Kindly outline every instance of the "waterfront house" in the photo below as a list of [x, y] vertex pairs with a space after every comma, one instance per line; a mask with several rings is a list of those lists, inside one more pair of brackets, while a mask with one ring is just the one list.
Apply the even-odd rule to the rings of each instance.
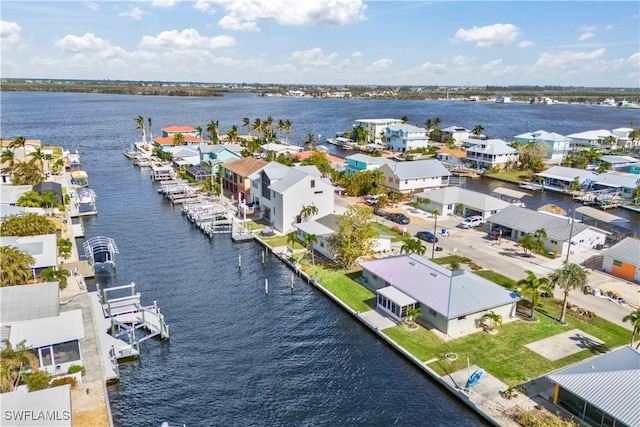
[[50, 267], [57, 268], [57, 234], [46, 234], [48, 235], [24, 236], [0, 236], [0, 247], [8, 246], [13, 247], [30, 255], [34, 258], [34, 263], [30, 267], [33, 279], [39, 278], [42, 270]]
[[588, 191], [603, 191], [610, 190], [608, 192], [628, 199], [632, 198], [634, 192], [636, 188], [640, 183], [640, 175], [631, 173], [615, 172], [607, 172], [598, 175], [591, 183]]
[[200, 145], [198, 148], [200, 158], [200, 162], [209, 162], [211, 165], [211, 174], [217, 174], [220, 165], [229, 162], [242, 159], [242, 152], [244, 148], [239, 144], [209, 144], [205, 145]]
[[445, 142], [452, 140], [456, 146], [461, 146], [465, 139], [469, 138], [471, 131], [463, 127], [457, 126], [451, 126], [440, 130], [440, 142]]
[[552, 167], [542, 172], [535, 174], [538, 182], [541, 182], [545, 189], [548, 189], [561, 192], [568, 192], [574, 187], [582, 188], [588, 185], [597, 178], [598, 174], [594, 172], [586, 170], [561, 166], [552, 166]]
[[424, 148], [428, 148], [428, 138], [426, 135], [426, 129], [412, 125], [400, 123], [401, 124], [391, 124], [385, 128], [385, 145], [388, 150], [399, 152], [404, 152], [415, 149]]
[[56, 199], [56, 204], [60, 205], [64, 204], [64, 199], [62, 187], [60, 183], [48, 181], [44, 181], [40, 183], [33, 186], [33, 191], [34, 191], [41, 195], [44, 193], [50, 193], [55, 195]]
[[[598, 166], [604, 162], [608, 163], [610, 166], [610, 170], [614, 171], [627, 172], [634, 171], [640, 168], [640, 159], [632, 156], [614, 155], [602, 155], [597, 161]], [[640, 169], [639, 171], [634, 173], [640, 173]]]
[[[316, 238], [316, 243], [313, 248], [317, 252], [329, 259], [335, 261], [335, 253], [329, 242], [331, 237], [337, 230], [337, 221], [340, 215], [334, 214], [330, 214], [312, 220], [295, 224], [297, 236], [300, 241], [304, 242], [306, 235], [314, 235]], [[372, 241], [372, 248], [374, 252], [385, 252], [391, 250], [391, 236], [384, 235], [380, 235]]]
[[504, 140], [498, 139], [493, 139], [479, 140], [467, 139], [474, 144], [467, 148], [466, 153], [465, 162], [475, 169], [482, 170], [504, 169], [507, 167], [516, 163], [518, 159], [518, 151], [507, 144]]
[[167, 149], [163, 150], [172, 154], [172, 159], [173, 167], [177, 170], [183, 170], [192, 166], [200, 164], [200, 154], [197, 148], [190, 146], [176, 146], [172, 147], [168, 147]]
[[[331, 165], [333, 169], [337, 170], [339, 172], [343, 172], [346, 166], [346, 159], [335, 156], [330, 154], [326, 154], [327, 159]], [[308, 151], [303, 151], [296, 154], [292, 156], [295, 162], [299, 164], [304, 161], [308, 159], [312, 156], [314, 152], [319, 150], [306, 150]]]
[[[28, 386], [20, 386], [14, 391], [0, 394], [0, 406], [4, 412], [3, 420], [5, 426], [29, 426], [46, 425], [48, 427], [73, 427], [73, 419], [71, 405], [71, 386], [68, 384], [58, 386], [34, 391], [28, 391]], [[32, 420], [26, 421], [27, 414], [33, 416]], [[44, 417], [47, 417], [45, 422]]]
[[428, 212], [432, 212], [436, 210], [442, 215], [446, 216], [451, 215], [459, 215], [464, 217], [471, 216], [481, 216], [485, 219], [505, 208], [511, 205], [510, 203], [495, 197], [477, 192], [458, 187], [446, 187], [422, 192], [413, 196], [413, 201], [418, 203], [419, 208]]
[[294, 155], [303, 151], [305, 149], [299, 146], [287, 144], [269, 143], [261, 145], [261, 148], [263, 157], [269, 154], [269, 153], [273, 153], [277, 156], [281, 154], [286, 155]]
[[82, 358], [79, 341], [84, 337], [84, 326], [81, 310], [75, 310], [60, 312], [59, 297], [59, 285], [56, 281], [37, 284], [6, 287], [0, 288], [0, 302], [1, 306], [0, 321], [3, 333], [14, 347], [24, 341], [26, 347], [30, 349], [40, 362], [39, 368], [48, 371], [51, 375], [66, 373], [71, 364], [82, 365]]
[[282, 233], [287, 233], [294, 229], [295, 225], [301, 222], [300, 213], [305, 206], [315, 206], [319, 212], [314, 217], [321, 217], [334, 212], [334, 188], [328, 179], [322, 178], [321, 174], [315, 166], [288, 167], [276, 162], [272, 162], [261, 170], [260, 177], [252, 180], [260, 190], [259, 204], [263, 218], [267, 219], [273, 228]]
[[226, 163], [222, 166], [223, 172], [223, 188], [227, 195], [240, 201], [252, 200], [251, 195], [251, 181], [250, 176], [259, 171], [269, 163], [253, 157], [247, 157], [242, 159]]
[[161, 129], [162, 133], [162, 137], [172, 137], [179, 133], [186, 137], [187, 136], [200, 138], [201, 136], [197, 129], [191, 126], [177, 126], [169, 126]]
[[466, 155], [466, 151], [461, 149], [454, 149], [446, 147], [441, 147], [436, 154], [436, 159], [442, 162], [443, 164], [453, 166], [451, 167], [455, 168], [463, 167]]
[[570, 140], [570, 144], [572, 149], [578, 149], [594, 147], [598, 147], [602, 145], [604, 141], [611, 137], [616, 138], [614, 134], [609, 131], [604, 129], [594, 130], [576, 133], [568, 135], [566, 137]]
[[366, 142], [381, 143], [383, 142], [383, 136], [386, 136], [386, 128], [392, 125], [404, 123], [399, 119], [394, 119], [387, 118], [383, 119], [361, 119], [355, 120], [353, 126], [354, 128], [359, 126], [363, 128], [366, 133]]
[[3, 210], [5, 205], [10, 205], [15, 206], [22, 195], [29, 191], [33, 190], [33, 186], [29, 185], [0, 185], [0, 205], [3, 205]]
[[546, 158], [553, 162], [561, 162], [568, 151], [570, 147], [570, 141], [567, 137], [554, 132], [549, 132], [542, 130], [531, 132], [529, 132], [515, 136], [514, 141], [520, 144], [539, 144], [545, 147], [546, 153]]
[[581, 362], [547, 375], [547, 378], [555, 384], [555, 390], [553, 396], [553, 403], [568, 411], [587, 424], [593, 426], [640, 426], [640, 396], [639, 392], [640, 376], [640, 352], [630, 346], [624, 346], [601, 355], [596, 356]]
[[447, 186], [449, 182], [449, 178], [451, 174], [443, 164], [436, 159], [387, 163], [379, 168], [385, 176], [383, 186], [390, 191], [406, 194], [423, 191], [427, 189]]
[[622, 148], [632, 148], [638, 146], [640, 140], [635, 140], [635, 141], [630, 138], [630, 134], [635, 129], [623, 127], [621, 128], [616, 128], [611, 131], [613, 135], [617, 138], [616, 145]]
[[348, 176], [352, 176], [359, 172], [375, 170], [386, 164], [393, 164], [392, 160], [382, 157], [373, 157], [366, 154], [358, 153], [346, 157], [347, 164], [343, 172]]
[[485, 222], [484, 229], [488, 232], [497, 228], [502, 229], [502, 237], [518, 241], [527, 234], [535, 235], [538, 230], [545, 229], [546, 237], [542, 236], [538, 237], [543, 243], [546, 251], [556, 253], [560, 256], [565, 256], [569, 248], [569, 238], [572, 251], [601, 248], [609, 234], [605, 231], [570, 218], [541, 211], [536, 211], [522, 207], [511, 205], [489, 217]]
[[454, 337], [481, 330], [484, 315], [491, 311], [502, 316], [505, 322], [514, 318], [517, 302], [520, 298], [517, 294], [504, 288], [469, 271], [461, 270], [452, 271], [416, 254], [405, 254], [358, 263], [362, 268], [362, 280], [367, 287], [375, 291], [377, 295], [377, 307], [399, 322], [404, 321], [407, 316], [407, 309], [416, 307], [421, 309], [421, 318], [444, 334]]
[[627, 237], [618, 243], [602, 252], [603, 258], [602, 269], [608, 273], [626, 280], [633, 281], [640, 283], [640, 240], [632, 237]]
[[175, 145], [174, 139], [175, 135], [180, 134], [182, 135], [185, 143], [185, 145], [195, 145], [203, 143], [201, 136], [196, 128], [189, 126], [170, 126], [161, 129], [162, 131], [162, 135], [153, 138], [153, 145], [158, 146], [164, 149]]

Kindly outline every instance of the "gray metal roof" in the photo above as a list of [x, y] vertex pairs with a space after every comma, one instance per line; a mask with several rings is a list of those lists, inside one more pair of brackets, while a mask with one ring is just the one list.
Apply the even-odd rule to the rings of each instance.
[[431, 202], [444, 205], [462, 203], [466, 206], [483, 212], [487, 212], [500, 210], [510, 206], [510, 203], [488, 195], [458, 187], [446, 187], [424, 192], [416, 195], [418, 197], [427, 197]]
[[396, 176], [400, 179], [408, 180], [409, 179], [427, 178], [448, 176], [452, 175], [449, 171], [440, 161], [431, 159], [429, 160], [408, 161], [402, 162], [396, 162], [384, 166], [389, 166]]
[[630, 264], [640, 267], [640, 240], [632, 237], [627, 237], [610, 248], [603, 251], [602, 255]]
[[612, 172], [608, 172], [599, 175], [592, 180], [593, 183], [612, 187], [621, 187], [625, 188], [634, 189], [638, 186], [638, 182], [640, 181], [640, 176], [635, 174], [629, 173]]
[[600, 356], [595, 357], [549, 375], [548, 378], [573, 394], [578, 396], [613, 417], [629, 426], [640, 426], [640, 352], [629, 346], [625, 346]]
[[534, 175], [539, 176], [553, 178], [565, 180], [574, 180], [576, 176], [581, 181], [588, 179], [595, 181], [598, 175], [598, 174], [587, 170], [567, 167], [559, 166], [554, 166], [544, 171]]
[[426, 129], [416, 126], [408, 124], [398, 123], [400, 124], [392, 124], [388, 126], [389, 129], [393, 131], [399, 131], [415, 133], [425, 133], [425, 138], [426, 136]]
[[310, 221], [297, 224], [296, 227], [307, 234], [313, 234], [317, 236], [321, 236], [330, 235], [334, 233], [337, 228], [337, 218], [340, 216], [336, 214], [328, 214], [323, 217]]
[[601, 221], [608, 223], [619, 222], [617, 223], [625, 222], [629, 222], [627, 219], [617, 216], [589, 206], [582, 206], [575, 209], [579, 213], [584, 217], [589, 217]]
[[24, 236], [0, 236], [0, 246], [11, 246], [25, 252], [34, 257], [35, 263], [30, 267], [37, 268], [45, 268], [57, 265], [57, 234], [46, 234], [48, 235]]
[[377, 292], [378, 294], [386, 297], [402, 307], [403, 306], [411, 305], [416, 303], [416, 300], [408, 296], [401, 291], [397, 289], [392, 286], [388, 286], [378, 289]]
[[384, 280], [413, 299], [420, 301], [421, 305], [428, 307], [445, 317], [451, 319], [513, 303], [520, 299], [517, 294], [465, 270], [461, 270], [453, 272], [416, 254], [406, 254], [398, 256], [390, 257], [360, 263], [361, 267]]
[[[531, 234], [544, 227], [548, 239], [559, 241], [567, 241], [571, 230], [570, 223], [571, 219], [567, 217], [562, 217], [547, 213], [511, 205], [488, 218], [488, 222], [505, 227]], [[589, 228], [591, 226], [575, 221], [572, 232], [574, 237], [579, 233]]]
[[[0, 405], [4, 410], [22, 414], [23, 416], [27, 413], [33, 414], [32, 417], [25, 417], [20, 421], [15, 418], [4, 425], [9, 425], [25, 427], [29, 426], [46, 425], [49, 427], [71, 427], [73, 424], [72, 417], [60, 416], [65, 413], [71, 414], [71, 386], [65, 383], [65, 385], [43, 389], [38, 391], [29, 392], [25, 389], [21, 388], [12, 392], [0, 394]], [[45, 422], [42, 418], [37, 418], [38, 414], [58, 414], [60, 415], [48, 417]]]
[[58, 288], [59, 286], [57, 282], [47, 282], [39, 284], [3, 287], [0, 288], [0, 323], [5, 324], [5, 323], [57, 316], [59, 311], [58, 298]]
[[497, 155], [513, 154], [517, 154], [519, 152], [512, 147], [508, 145], [506, 141], [499, 139], [491, 139], [489, 140], [482, 140], [477, 144], [470, 146], [472, 147], [467, 148], [467, 152], [468, 152]]

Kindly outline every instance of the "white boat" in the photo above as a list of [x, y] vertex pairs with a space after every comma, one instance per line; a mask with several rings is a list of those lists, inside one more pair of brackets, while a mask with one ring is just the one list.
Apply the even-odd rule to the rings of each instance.
[[92, 189], [88, 188], [79, 188], [76, 193], [76, 197], [79, 216], [93, 215], [97, 214], [96, 197], [96, 193]]

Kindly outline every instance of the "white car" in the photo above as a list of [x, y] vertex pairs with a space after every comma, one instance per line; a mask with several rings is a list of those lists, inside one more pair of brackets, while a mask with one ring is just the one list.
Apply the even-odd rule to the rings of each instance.
[[467, 229], [480, 226], [482, 225], [484, 221], [482, 217], [483, 216], [472, 216], [468, 217], [459, 224], [458, 223], [458, 227], [462, 228]]

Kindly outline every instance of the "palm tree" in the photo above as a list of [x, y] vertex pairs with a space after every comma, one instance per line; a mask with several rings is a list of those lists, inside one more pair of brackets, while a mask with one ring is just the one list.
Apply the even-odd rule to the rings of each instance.
[[35, 371], [39, 366], [39, 360], [25, 345], [25, 341], [22, 341], [13, 348], [9, 340], [4, 340], [4, 348], [0, 353], [0, 392], [4, 393], [12, 391], [20, 385], [27, 370]]
[[407, 238], [404, 242], [400, 249], [400, 253], [415, 253], [419, 255], [424, 255], [426, 248], [419, 239]]
[[173, 135], [173, 142], [175, 146], [186, 145], [185, 138], [184, 140], [184, 135], [181, 133], [179, 132]]
[[12, 286], [24, 284], [31, 276], [31, 267], [35, 262], [35, 258], [26, 252], [22, 251], [15, 247], [9, 246], [2, 246], [0, 249], [0, 286]]
[[9, 148], [15, 151], [15, 149], [20, 148], [22, 149], [22, 163], [26, 157], [26, 150], [25, 152], [26, 144], [26, 139], [22, 136], [18, 136], [12, 140], [8, 147]]
[[457, 258], [453, 258], [449, 264], [450, 267], [452, 271], [456, 271], [460, 269], [461, 265], [460, 260]]
[[148, 120], [149, 140], [149, 142], [152, 143], [153, 141], [152, 124], [152, 120], [150, 117], [146, 120]]
[[58, 158], [54, 163], [52, 166], [52, 171], [56, 173], [57, 173], [61, 172], [64, 168], [64, 161], [62, 158]]
[[291, 121], [288, 119], [287, 118], [284, 122], [283, 131], [287, 132], [287, 140], [288, 142], [288, 137], [290, 134], [292, 127]]
[[8, 148], [4, 150], [3, 150], [0, 157], [0, 161], [2, 164], [7, 163], [10, 170], [11, 176], [13, 179], [13, 174], [16, 162], [15, 156], [15, 152]]
[[566, 324], [565, 317], [568, 297], [571, 290], [576, 289], [581, 289], [588, 284], [587, 271], [579, 265], [574, 263], [565, 263], [562, 267], [552, 272], [549, 276], [552, 285], [557, 285], [563, 290], [564, 294], [562, 309], [559, 321], [562, 324]]
[[415, 319], [421, 314], [421, 310], [420, 307], [408, 307], [407, 310], [407, 320], [411, 325], [415, 325]]
[[525, 270], [527, 277], [517, 282], [517, 284], [521, 286], [520, 291], [521, 294], [531, 296], [531, 312], [530, 317], [533, 321], [534, 317], [535, 308], [539, 301], [541, 292], [545, 292], [552, 293], [552, 290], [549, 286], [549, 278], [538, 278], [531, 270]]
[[493, 330], [496, 326], [501, 326], [503, 322], [503, 316], [492, 311], [489, 312], [484, 314], [481, 319], [483, 322], [487, 319], [489, 323], [488, 326], [487, 325], [489, 331]]
[[41, 271], [41, 276], [44, 281], [49, 282], [59, 282], [60, 289], [64, 289], [68, 283], [69, 271], [63, 268], [56, 269], [52, 267], [47, 268]]
[[45, 155], [41, 148], [42, 147], [36, 147], [36, 149], [28, 155], [32, 157], [31, 162], [37, 165], [39, 170], [41, 174], [44, 174], [44, 161]]
[[[640, 308], [633, 312], [623, 317], [622, 322], [629, 322], [633, 325], [633, 330], [631, 340], [631, 345], [633, 347], [636, 334], [640, 332]], [[636, 349], [640, 348], [640, 343], [637, 344]]]
[[135, 125], [136, 123], [136, 129], [140, 129], [141, 130], [142, 140], [143, 143], [146, 143], [146, 139], [145, 122], [143, 117], [139, 115], [134, 120]]
[[310, 253], [311, 253], [312, 261], [312, 266], [315, 268], [314, 250], [313, 248], [317, 243], [317, 238], [315, 234], [307, 233], [306, 233], [304, 237], [304, 244], [307, 248]]
[[210, 142], [213, 144], [218, 144], [218, 121], [212, 121], [208, 124], [206, 129], [209, 137]]
[[258, 133], [262, 132], [263, 128], [263, 126], [260, 118], [255, 118], [254, 121], [253, 126], [253, 130], [257, 133]]
[[290, 233], [287, 236], [287, 246], [291, 245], [291, 253], [293, 254], [294, 249], [294, 245], [299, 242], [299, 240], [297, 236], [297, 234], [295, 231]]
[[478, 139], [482, 134], [484, 130], [485, 130], [483, 126], [479, 125], [477, 125], [473, 128], [472, 133], [472, 134], [476, 136]]
[[203, 141], [203, 128], [200, 126], [198, 126], [194, 128], [197, 131], [198, 135], [200, 138], [200, 142], [202, 145]]
[[247, 117], [243, 117], [242, 120], [242, 127], [246, 127], [248, 132], [249, 136], [251, 136], [251, 122], [249, 118]]
[[309, 149], [313, 149], [314, 146], [317, 142], [315, 138], [314, 134], [309, 133], [307, 136], [307, 145]]
[[409, 119], [408, 116], [404, 115], [401, 118], [402, 123], [404, 124], [408, 123]]
[[237, 142], [239, 137], [238, 136], [238, 129], [236, 125], [232, 125], [229, 130], [227, 134], [227, 137], [230, 142]]
[[272, 141], [274, 137], [273, 126], [273, 118], [269, 115], [264, 121], [263, 125], [265, 134], [265, 138], [270, 142]]
[[434, 118], [433, 122], [434, 128], [439, 129], [439, 126], [441, 122], [441, 119], [439, 117], [435, 117], [437, 118]]
[[319, 213], [318, 207], [313, 204], [307, 206], [303, 205], [299, 215], [300, 215], [301, 222], [305, 222], [307, 221]]

